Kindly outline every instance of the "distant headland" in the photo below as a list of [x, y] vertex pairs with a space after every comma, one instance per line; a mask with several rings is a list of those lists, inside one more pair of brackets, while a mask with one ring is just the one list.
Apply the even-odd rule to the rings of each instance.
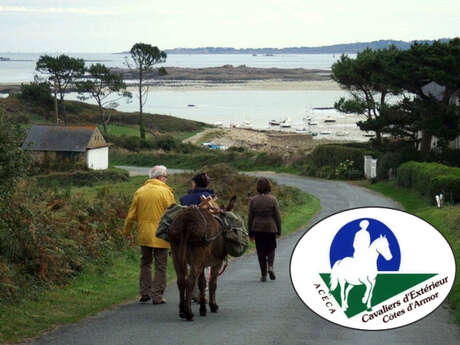
[[[276, 54], [332, 54], [357, 53], [367, 48], [374, 50], [387, 48], [392, 45], [403, 50], [409, 49], [414, 42], [431, 44], [435, 40], [398, 41], [400, 40], [378, 40], [379, 41], [349, 43], [314, 47], [298, 47], [276, 48], [240, 48], [240, 49], [229, 47], [210, 47], [188, 48], [183, 48], [165, 49], [166, 54], [246, 54], [270, 56]], [[448, 38], [439, 39], [444, 42], [451, 40]], [[129, 54], [129, 52], [122, 52], [121, 54]]]

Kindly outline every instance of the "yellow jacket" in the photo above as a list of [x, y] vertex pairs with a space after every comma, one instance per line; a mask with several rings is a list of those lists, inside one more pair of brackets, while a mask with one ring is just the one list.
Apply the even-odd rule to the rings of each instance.
[[137, 222], [138, 228], [136, 242], [138, 245], [156, 248], [170, 248], [169, 243], [156, 237], [156, 231], [160, 220], [164, 212], [169, 206], [175, 202], [172, 188], [161, 181], [157, 179], [148, 179], [135, 193], [125, 221], [124, 230], [125, 235], [130, 233], [134, 222]]

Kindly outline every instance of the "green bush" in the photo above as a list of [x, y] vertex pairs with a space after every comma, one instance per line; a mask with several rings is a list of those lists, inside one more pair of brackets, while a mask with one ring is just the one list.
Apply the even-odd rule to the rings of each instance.
[[449, 193], [453, 193], [452, 200], [458, 200], [459, 197], [457, 184], [460, 177], [460, 168], [449, 167], [438, 163], [430, 163], [406, 162], [399, 167], [397, 171], [397, 184], [402, 187], [413, 188], [423, 195], [431, 197], [444, 189], [445, 189], [446, 198]]
[[35, 81], [28, 84], [21, 84], [21, 92], [19, 98], [25, 101], [35, 104], [39, 105], [44, 106], [49, 109], [52, 109], [54, 104], [53, 99], [51, 92], [50, 82], [41, 82]]
[[[365, 148], [358, 148], [332, 144], [330, 145], [321, 145], [315, 148], [311, 154], [294, 162], [293, 166], [302, 170], [305, 175], [327, 178], [334, 178], [338, 177], [343, 178], [347, 178], [351, 175], [351, 171], [353, 171], [353, 176], [359, 176], [358, 171], [364, 172], [364, 155], [376, 155], [376, 153]], [[353, 163], [351, 165], [344, 163], [348, 161]], [[344, 169], [344, 164], [346, 164], [345, 170]]]
[[433, 178], [432, 182], [431, 191], [431, 195], [443, 194], [446, 201], [451, 203], [455, 203], [460, 201], [460, 175], [444, 175]]
[[115, 183], [125, 181], [129, 179], [129, 175], [127, 171], [115, 169], [111, 169], [107, 170], [100, 170], [78, 171], [66, 173], [53, 173], [45, 175], [40, 175], [33, 177], [39, 186], [47, 188], [66, 186], [91, 186], [97, 183], [104, 182], [113, 182]]

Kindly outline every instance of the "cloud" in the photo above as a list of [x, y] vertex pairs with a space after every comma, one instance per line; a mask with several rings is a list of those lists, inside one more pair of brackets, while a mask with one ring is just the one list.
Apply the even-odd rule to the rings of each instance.
[[43, 8], [28, 7], [22, 6], [0, 6], [0, 12], [10, 12], [23, 13], [46, 14], [71, 14], [94, 15], [115, 15], [119, 12], [111, 10], [106, 10], [87, 8], [59, 8], [55, 7]]

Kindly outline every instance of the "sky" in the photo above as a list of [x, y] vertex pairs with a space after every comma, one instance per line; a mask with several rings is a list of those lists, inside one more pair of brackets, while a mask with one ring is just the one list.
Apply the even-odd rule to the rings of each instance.
[[391, 39], [407, 41], [427, 39], [452, 38], [460, 35], [460, 0], [388, 0], [384, 1], [362, 0], [190, 0], [90, 0], [0, 0], [0, 52], [114, 52], [127, 51], [137, 42], [148, 43], [158, 47], [162, 50], [180, 47], [190, 48], [212, 46], [241, 48], [286, 47], [305, 46], [312, 47], [335, 44], [373, 41], [383, 39]]

